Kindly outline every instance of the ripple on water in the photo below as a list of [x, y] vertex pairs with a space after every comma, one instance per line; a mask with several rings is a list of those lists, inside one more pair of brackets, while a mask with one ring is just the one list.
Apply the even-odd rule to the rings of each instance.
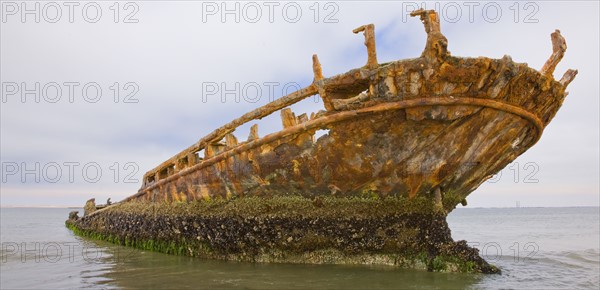
[[[492, 288], [534, 289], [545, 288], [579, 288], [600, 289], [600, 250], [598, 246], [600, 219], [597, 208], [521, 209], [489, 209], [455, 210], [448, 219], [454, 238], [479, 243], [480, 248], [488, 242], [494, 242], [505, 251], [497, 257], [490, 255], [487, 259], [502, 269], [503, 275], [483, 275], [432, 273], [397, 269], [389, 267], [363, 266], [270, 264], [234, 263], [173, 256], [122, 247], [99, 241], [93, 241], [76, 237], [64, 227], [64, 221], [71, 209], [2, 209], [1, 228], [2, 236], [0, 288], [72, 288], [193, 288], [306, 289], [340, 289], [344, 288], [393, 289], [403, 288], [418, 289], [441, 288], [471, 289]], [[5, 247], [8, 243], [19, 244], [26, 241], [28, 250], [34, 241], [47, 244], [56, 243], [62, 246], [63, 255], [57, 262], [47, 262], [55, 258], [51, 252], [39, 255], [40, 262], [35, 262], [35, 254], [26, 253], [24, 263], [20, 255]], [[532, 258], [526, 259], [533, 252], [521, 251], [516, 258], [511, 247], [516, 241], [521, 249], [530, 241], [539, 246]], [[64, 243], [74, 244], [72, 255], [68, 255], [69, 249]]]

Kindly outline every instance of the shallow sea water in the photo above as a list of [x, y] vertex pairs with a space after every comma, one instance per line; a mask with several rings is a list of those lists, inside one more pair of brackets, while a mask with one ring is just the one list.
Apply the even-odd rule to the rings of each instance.
[[600, 289], [600, 207], [581, 207], [577, 208], [509, 208], [487, 209], [457, 209], [447, 217], [455, 240], [466, 240], [481, 251], [482, 256], [502, 269], [502, 275], [432, 273], [381, 266], [356, 266], [238, 263], [174, 256], [134, 249], [78, 237], [64, 227], [64, 221], [72, 209], [60, 208], [0, 208], [1, 228], [0, 289], [31, 288], [101, 288], [105, 289], [158, 288], [171, 289], [194, 288], [298, 289], [426, 289], [469, 288], [473, 289], [542, 288], [569, 288]]

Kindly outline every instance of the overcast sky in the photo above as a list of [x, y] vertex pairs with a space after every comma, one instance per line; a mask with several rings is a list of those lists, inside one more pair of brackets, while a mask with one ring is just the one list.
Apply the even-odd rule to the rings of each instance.
[[[219, 2], [112, 2], [26, 2], [3, 1], [0, 19], [1, 143], [2, 178], [0, 200], [2, 206], [35, 205], [81, 205], [91, 196], [102, 202], [111, 196], [114, 202], [136, 192], [145, 172], [190, 145], [215, 128], [260, 105], [310, 83], [312, 79], [311, 54], [318, 53], [325, 76], [331, 76], [365, 64], [366, 56], [362, 35], [352, 35], [352, 29], [367, 23], [375, 23], [378, 59], [383, 62], [419, 56], [424, 46], [425, 32], [418, 19], [407, 17], [417, 2], [365, 1], [341, 2], [228, 2], [225, 7]], [[570, 94], [538, 143], [501, 172], [493, 182], [486, 182], [468, 197], [469, 207], [535, 206], [572, 206], [599, 205], [599, 7], [597, 1], [567, 2], [470, 2], [437, 2], [442, 18], [442, 31], [449, 40], [449, 49], [454, 56], [502, 58], [505, 54], [536, 69], [540, 68], [551, 53], [550, 33], [559, 28], [569, 44], [566, 56], [554, 72], [559, 79], [567, 68], [579, 69], [579, 74], [568, 88]], [[258, 122], [260, 135], [279, 130], [282, 124], [277, 115]], [[292, 107], [297, 114], [322, 109], [322, 101], [310, 98]], [[235, 132], [239, 139], [247, 138], [250, 123]], [[426, 9], [435, 9], [436, 2], [426, 2]]]

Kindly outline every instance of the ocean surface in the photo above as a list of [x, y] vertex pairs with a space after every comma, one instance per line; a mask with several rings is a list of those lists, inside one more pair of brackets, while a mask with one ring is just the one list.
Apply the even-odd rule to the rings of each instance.
[[29, 288], [37, 289], [94, 288], [113, 289], [146, 288], [180, 289], [186, 288], [301, 289], [436, 289], [455, 288], [484, 289], [552, 289], [600, 289], [600, 207], [580, 207], [576, 208], [509, 208], [487, 209], [458, 209], [451, 213], [448, 219], [455, 240], [463, 239], [481, 250], [482, 256], [502, 269], [503, 273], [498, 275], [432, 273], [379, 266], [351, 266], [236, 263], [175, 256], [133, 249], [77, 237], [64, 227], [64, 221], [72, 209], [52, 208], [0, 208], [1, 226], [0, 289]]

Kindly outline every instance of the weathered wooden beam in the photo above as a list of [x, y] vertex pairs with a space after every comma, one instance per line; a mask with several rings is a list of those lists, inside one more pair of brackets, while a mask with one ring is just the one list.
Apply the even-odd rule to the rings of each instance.
[[566, 42], [563, 36], [561, 35], [560, 30], [556, 29], [551, 35], [552, 44], [553, 52], [540, 71], [544, 75], [552, 77], [554, 71], [556, 67], [563, 57], [567, 48]]

